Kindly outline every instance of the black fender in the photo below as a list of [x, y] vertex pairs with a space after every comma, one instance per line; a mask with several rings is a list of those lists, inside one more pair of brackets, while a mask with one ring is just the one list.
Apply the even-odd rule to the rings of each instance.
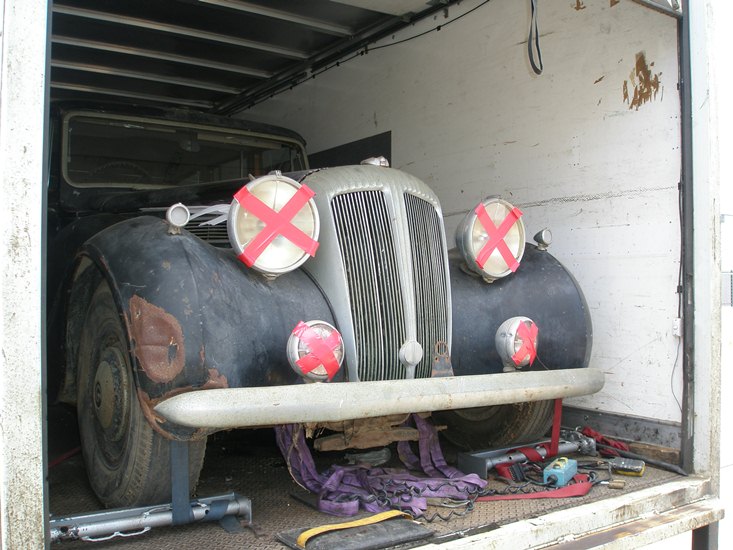
[[69, 295], [75, 270], [75, 257], [80, 248], [89, 238], [105, 228], [126, 218], [116, 214], [90, 215], [67, 222], [59, 212], [50, 209], [48, 216], [48, 236], [46, 281], [47, 295], [46, 322], [47, 326], [47, 391], [49, 402], [60, 401], [73, 402], [73, 389], [76, 383], [63, 377], [74, 369], [67, 369], [66, 357], [65, 324], [75, 305], [69, 303]]
[[592, 343], [592, 324], [586, 300], [578, 284], [572, 275], [554, 256], [528, 243], [517, 272], [488, 284], [480, 277], [469, 274], [461, 267], [464, 261], [457, 249], [450, 250], [449, 257], [452, 291], [453, 331], [451, 359], [456, 376], [502, 372], [503, 364], [495, 346], [495, 334], [500, 325], [510, 317], [525, 316], [533, 320], [538, 326], [537, 360], [532, 365], [532, 370], [545, 369], [587, 368], [590, 358]]
[[[329, 306], [316, 284], [300, 269], [271, 280], [245, 267], [230, 249], [215, 248], [185, 230], [178, 234], [170, 234], [168, 224], [161, 219], [143, 216], [118, 223], [102, 231], [86, 242], [81, 251], [82, 258], [88, 258], [101, 271], [111, 288], [128, 334], [139, 399], [144, 413], [154, 427], [169, 437], [191, 438], [191, 430], [166, 423], [152, 411], [160, 400], [185, 391], [212, 388], [264, 386], [303, 383], [287, 362], [286, 345], [289, 335], [299, 321], [318, 319], [335, 324]], [[344, 380], [340, 372], [333, 381]]]

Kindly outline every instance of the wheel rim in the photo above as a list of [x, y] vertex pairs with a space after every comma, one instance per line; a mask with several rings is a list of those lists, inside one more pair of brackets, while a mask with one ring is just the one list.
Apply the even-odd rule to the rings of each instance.
[[113, 466], [117, 465], [123, 453], [128, 430], [130, 413], [130, 388], [129, 371], [124, 352], [121, 348], [119, 338], [113, 334], [110, 338], [106, 339], [107, 343], [99, 352], [91, 393], [95, 432], [99, 442], [98, 447], [108, 465]]

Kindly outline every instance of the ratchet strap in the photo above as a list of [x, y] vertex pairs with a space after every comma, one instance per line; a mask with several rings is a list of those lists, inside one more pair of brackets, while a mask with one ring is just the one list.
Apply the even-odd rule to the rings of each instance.
[[596, 431], [587, 426], [582, 428], [581, 433], [586, 436], [593, 438], [597, 443], [606, 446], [599, 448], [600, 456], [609, 457], [619, 456], [622, 454], [618, 451], [630, 451], [629, 446], [624, 442], [615, 440]]
[[356, 527], [375, 524], [384, 521], [395, 518], [413, 519], [410, 514], [397, 510], [391, 510], [364, 518], [342, 523], [325, 525], [306, 530], [299, 535], [296, 541], [297, 547], [305, 549], [307, 542], [312, 538], [324, 533]]
[[575, 482], [560, 488], [526, 493], [520, 493], [500, 494], [481, 496], [475, 500], [481, 502], [522, 499], [539, 499], [560, 498], [577, 497], [586, 495], [592, 488], [593, 484], [587, 474], [578, 474], [573, 478]]

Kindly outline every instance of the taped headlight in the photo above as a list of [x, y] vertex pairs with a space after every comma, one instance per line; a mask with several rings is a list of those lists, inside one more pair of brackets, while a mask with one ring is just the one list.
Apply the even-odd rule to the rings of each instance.
[[299, 323], [292, 332], [287, 343], [287, 355], [289, 363], [294, 370], [308, 381], [320, 381], [331, 380], [340, 368], [343, 361], [344, 353], [343, 339], [337, 329], [325, 321], [314, 320]]
[[462, 220], [456, 232], [456, 243], [464, 258], [466, 266], [469, 270], [480, 275], [488, 282], [504, 277], [517, 270], [525, 249], [525, 227], [521, 218], [522, 212], [508, 202], [493, 196], [483, 201]]
[[294, 270], [304, 263], [308, 257], [314, 255], [318, 247], [319, 219], [316, 205], [313, 199], [314, 192], [306, 186], [278, 172], [252, 180], [235, 194], [229, 211], [227, 229], [230, 242], [239, 257], [247, 266], [271, 276], [275, 276]]
[[510, 371], [524, 367], [533, 363], [537, 355], [538, 333], [538, 327], [530, 318], [518, 316], [506, 320], [498, 329], [495, 336], [495, 345], [504, 365], [505, 369]]

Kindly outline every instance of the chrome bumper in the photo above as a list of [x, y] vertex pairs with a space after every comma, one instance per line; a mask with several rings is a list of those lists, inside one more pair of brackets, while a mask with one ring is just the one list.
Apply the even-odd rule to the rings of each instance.
[[265, 387], [198, 390], [178, 395], [160, 402], [155, 408], [156, 413], [175, 424], [195, 428], [231, 428], [264, 426], [281, 424], [330, 422], [397, 414], [402, 414], [495, 405], [588, 395], [600, 390], [604, 383], [604, 373], [598, 370], [585, 368], [534, 372], [522, 372], [452, 377], [348, 383], [320, 383]]

